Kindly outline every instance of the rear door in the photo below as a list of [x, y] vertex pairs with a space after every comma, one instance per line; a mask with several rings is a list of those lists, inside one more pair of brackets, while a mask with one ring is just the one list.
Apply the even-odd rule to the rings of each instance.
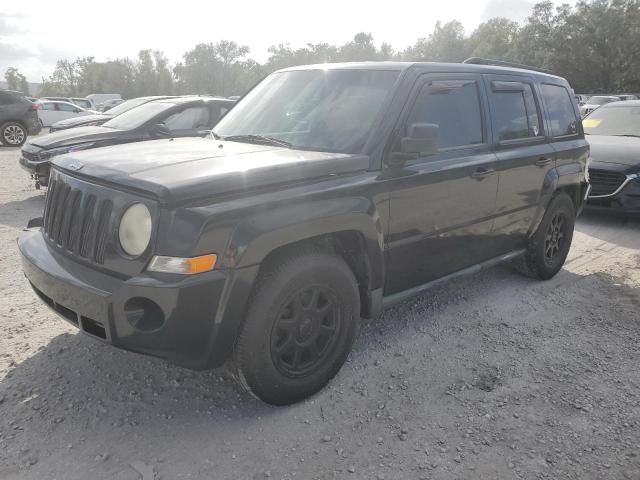
[[550, 78], [540, 85], [540, 89], [547, 114], [552, 147], [555, 151], [556, 161], [556, 167], [563, 178], [577, 185], [584, 180], [584, 170], [589, 152], [589, 145], [585, 139], [582, 124], [580, 120], [579, 110], [565, 82], [560, 79]]
[[497, 158], [497, 169], [499, 176], [499, 183], [496, 207], [496, 219], [494, 225], [494, 240], [502, 252], [518, 248], [522, 245], [529, 229], [533, 222], [540, 200], [546, 175], [555, 167], [555, 152], [551, 146], [544, 125], [542, 104], [537, 86], [531, 77], [514, 75], [485, 75], [485, 83], [488, 92], [493, 134], [493, 142]]
[[49, 126], [59, 120], [57, 111], [55, 106], [55, 102], [46, 101], [40, 103], [38, 110], [38, 115], [43, 126]]
[[[401, 165], [387, 166], [384, 175], [389, 180], [390, 206], [390, 221], [388, 238], [386, 295], [422, 284], [490, 258], [492, 253], [490, 236], [494, 213], [498, 180], [495, 158], [490, 146], [490, 132], [486, 119], [487, 105], [481, 76], [466, 74], [441, 75], [429, 74], [419, 80], [403, 113], [398, 129], [398, 139], [406, 134], [408, 124], [425, 123], [439, 125], [439, 151], [430, 155], [422, 155]], [[391, 150], [398, 150], [397, 140]]]

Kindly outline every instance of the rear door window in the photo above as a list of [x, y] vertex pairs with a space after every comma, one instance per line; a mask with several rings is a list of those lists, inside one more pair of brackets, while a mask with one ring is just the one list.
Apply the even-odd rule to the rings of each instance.
[[541, 89], [542, 93], [548, 113], [551, 127], [551, 132], [553, 137], [569, 136], [578, 134], [578, 121], [570, 94], [566, 88], [562, 86], [549, 84], [542, 84]]
[[532, 85], [528, 83], [507, 81], [492, 81], [490, 92], [490, 105], [494, 135], [497, 141], [501, 142], [515, 140], [533, 139], [542, 136], [542, 132], [539, 108], [536, 103]]
[[407, 125], [414, 123], [425, 123], [439, 125], [439, 149], [444, 150], [457, 147], [477, 145], [483, 143], [483, 137], [482, 116], [477, 82], [473, 80], [435, 80], [427, 82], [421, 89], [411, 112], [407, 120]]

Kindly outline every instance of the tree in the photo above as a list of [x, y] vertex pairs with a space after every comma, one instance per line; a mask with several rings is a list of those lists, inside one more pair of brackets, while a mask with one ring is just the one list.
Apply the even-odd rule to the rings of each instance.
[[15, 90], [20, 91], [27, 95], [30, 95], [29, 85], [25, 76], [19, 72], [17, 68], [13, 67], [9, 67], [6, 71], [4, 76], [7, 83], [7, 88], [10, 90]]
[[519, 27], [517, 23], [505, 18], [493, 18], [484, 23], [480, 24], [474, 32], [470, 35], [469, 44], [471, 49], [470, 56], [474, 56], [493, 59], [508, 60], [512, 60], [514, 55], [513, 46], [515, 40], [519, 32]]
[[421, 38], [411, 47], [404, 52], [402, 56], [407, 60], [420, 61], [447, 62], [459, 62], [469, 57], [470, 49], [468, 40], [464, 35], [464, 29], [461, 23], [454, 20], [443, 25], [439, 22], [436, 22], [433, 33], [426, 38]]

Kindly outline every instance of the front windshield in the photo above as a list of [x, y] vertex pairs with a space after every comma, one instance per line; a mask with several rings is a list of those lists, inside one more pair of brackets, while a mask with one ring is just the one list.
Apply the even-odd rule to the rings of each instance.
[[170, 109], [175, 106], [173, 103], [163, 102], [148, 102], [125, 112], [110, 120], [103, 124], [104, 127], [122, 130], [128, 130], [140, 127], [141, 126], [155, 116], [162, 112]]
[[136, 98], [128, 100], [114, 107], [108, 111], [108, 115], [115, 116], [119, 115], [123, 113], [132, 109], [133, 108], [146, 103], [149, 102], [149, 98], [140, 97], [142, 98]]
[[615, 101], [616, 99], [609, 97], [599, 97], [595, 96], [597, 97], [591, 97], [588, 102], [589, 104], [598, 105], [603, 105]]
[[267, 137], [291, 144], [292, 148], [343, 153], [357, 153], [361, 151], [367, 139], [376, 117], [399, 75], [399, 71], [353, 70], [318, 70], [283, 71], [269, 76], [241, 100], [217, 125], [214, 133], [224, 138], [251, 135]]
[[640, 136], [640, 106], [630, 107], [613, 106], [599, 108], [582, 120], [585, 133], [591, 135], [617, 135]]

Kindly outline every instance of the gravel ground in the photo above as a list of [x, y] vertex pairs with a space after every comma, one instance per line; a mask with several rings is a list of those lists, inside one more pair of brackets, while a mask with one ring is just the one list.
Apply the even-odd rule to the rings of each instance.
[[222, 370], [200, 373], [173, 367], [161, 361], [114, 349], [78, 333], [37, 301], [22, 274], [15, 239], [29, 218], [42, 215], [43, 198], [17, 164], [18, 149], [2, 148], [0, 158], [0, 478], [7, 479], [297, 479], [640, 479], [640, 270], [640, 222], [589, 215], [580, 218], [568, 264], [554, 279], [543, 283], [524, 278], [504, 266], [446, 284], [367, 322], [348, 362], [329, 387], [309, 401], [287, 408], [268, 407], [240, 392]]

